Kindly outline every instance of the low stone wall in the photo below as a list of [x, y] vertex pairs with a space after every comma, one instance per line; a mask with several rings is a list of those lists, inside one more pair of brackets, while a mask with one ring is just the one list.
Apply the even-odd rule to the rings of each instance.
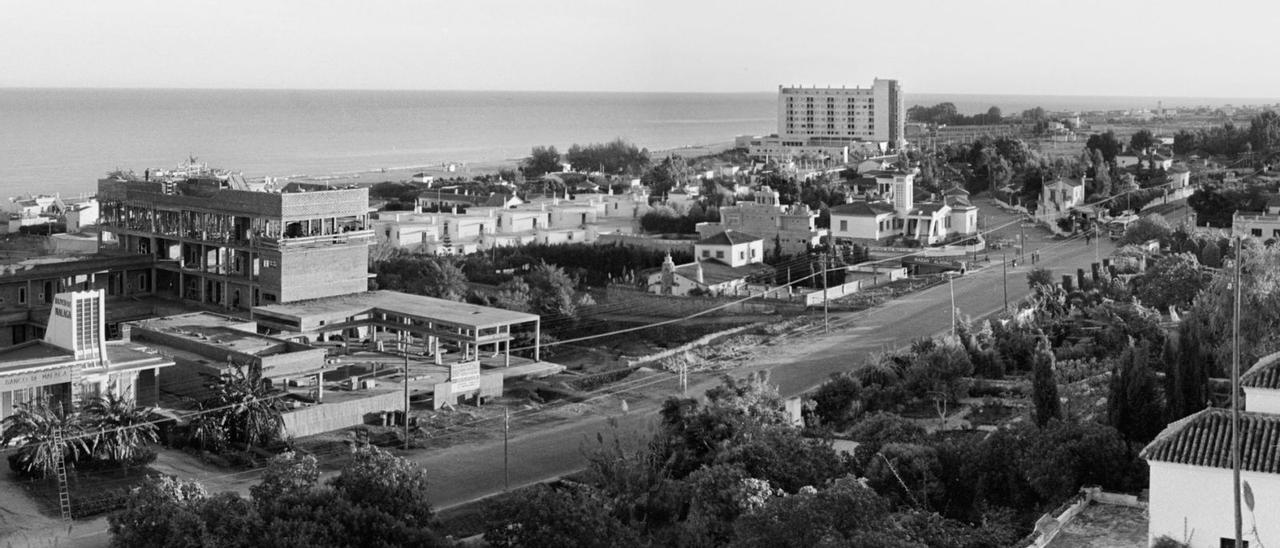
[[596, 241], [598, 245], [620, 244], [661, 251], [684, 251], [692, 253], [696, 239], [673, 239], [641, 236], [643, 235], [607, 233], [599, 235]]
[[677, 347], [635, 358], [627, 360], [627, 366], [632, 368], [679, 354], [698, 347], [704, 346], [718, 339], [737, 334], [766, 324], [763, 323], [754, 323], [712, 333]]
[[404, 404], [403, 393], [394, 391], [336, 403], [320, 403], [307, 407], [283, 413], [284, 424], [287, 435], [297, 438], [363, 424], [366, 414], [390, 410], [402, 410]]
[[1086, 487], [1081, 489], [1080, 493], [1059, 507], [1056, 516], [1051, 512], [1044, 515], [1037, 521], [1032, 534], [1025, 540], [1027, 548], [1043, 548], [1049, 545], [1065, 525], [1073, 519], [1087, 507], [1093, 503], [1117, 505], [1138, 508], [1146, 508], [1147, 504], [1140, 502], [1136, 496], [1103, 492], [1099, 487]]
[[[602, 305], [623, 302], [634, 303], [633, 311], [646, 316], [667, 317], [683, 317], [719, 306], [729, 305], [706, 315], [776, 314], [786, 312], [800, 312], [804, 306], [798, 302], [753, 299], [734, 303], [748, 295], [717, 297], [704, 296], [702, 297], [661, 295], [645, 292], [625, 286], [611, 285], [605, 289]], [[583, 307], [581, 314], [588, 317], [593, 314], [591, 307]], [[628, 314], [628, 310], [610, 309], [610, 314]]]

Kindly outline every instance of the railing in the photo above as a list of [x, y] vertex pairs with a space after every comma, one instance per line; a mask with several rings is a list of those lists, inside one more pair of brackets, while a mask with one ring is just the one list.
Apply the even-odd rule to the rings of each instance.
[[302, 247], [318, 245], [343, 244], [363, 240], [371, 240], [374, 236], [373, 230], [357, 230], [353, 231], [332, 234], [298, 237], [272, 238], [260, 238], [254, 241], [257, 247], [272, 250], [278, 250], [293, 247]]

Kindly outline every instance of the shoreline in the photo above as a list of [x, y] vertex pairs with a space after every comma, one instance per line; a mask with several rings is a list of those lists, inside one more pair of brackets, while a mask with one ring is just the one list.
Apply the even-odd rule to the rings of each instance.
[[[278, 177], [283, 179], [330, 184], [375, 184], [385, 182], [406, 182], [416, 173], [427, 173], [438, 178], [473, 177], [495, 174], [504, 169], [517, 169], [522, 157], [502, 160], [484, 160], [473, 162], [443, 162], [411, 166], [400, 166], [312, 175], [306, 174]], [[718, 142], [651, 150], [650, 157], [656, 160], [674, 155], [691, 158], [713, 155], [733, 148], [735, 141]], [[450, 165], [455, 166], [455, 171], [447, 170]]]

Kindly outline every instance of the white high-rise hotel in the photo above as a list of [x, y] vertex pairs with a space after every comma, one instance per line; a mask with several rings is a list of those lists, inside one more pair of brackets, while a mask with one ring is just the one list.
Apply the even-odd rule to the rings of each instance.
[[779, 86], [777, 132], [774, 136], [740, 139], [739, 146], [748, 146], [753, 156], [779, 158], [803, 155], [847, 156], [849, 148], [877, 149], [881, 152], [899, 149], [905, 142], [905, 112], [903, 91], [898, 81], [876, 78], [870, 88], [854, 87], [793, 87]]
[[779, 87], [778, 104], [778, 136], [788, 139], [806, 139], [812, 141], [869, 141], [889, 143], [890, 148], [896, 146], [904, 135], [904, 101], [900, 86], [896, 80], [875, 79], [871, 88], [856, 88]]

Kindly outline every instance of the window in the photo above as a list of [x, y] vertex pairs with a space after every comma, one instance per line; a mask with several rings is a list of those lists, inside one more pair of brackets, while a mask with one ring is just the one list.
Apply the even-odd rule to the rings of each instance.
[[272, 293], [262, 293], [262, 297], [265, 302], [277, 302], [277, 296]]
[[262, 268], [280, 269], [280, 261], [277, 259], [262, 259]]
[[714, 256], [718, 259], [723, 259], [724, 257], [724, 252], [722, 251], [716, 251]]
[[848, 231], [848, 224], [847, 220], [841, 220], [839, 223], [839, 230], [842, 231]]
[[945, 228], [950, 229], [952, 226], [952, 221], [950, 216], [946, 216], [944, 224]]
[[1262, 235], [1262, 229], [1258, 229], [1256, 228], [1251, 230], [1252, 235], [1256, 237], [1261, 237]]
[[704, 249], [702, 252], [701, 256], [704, 258], [710, 258], [710, 251]]
[[26, 304], [27, 300], [27, 289], [24, 287], [18, 287], [18, 304]]
[[739, 257], [737, 257], [741, 260], [746, 258], [745, 256], [745, 252], [741, 251], [739, 253]]

